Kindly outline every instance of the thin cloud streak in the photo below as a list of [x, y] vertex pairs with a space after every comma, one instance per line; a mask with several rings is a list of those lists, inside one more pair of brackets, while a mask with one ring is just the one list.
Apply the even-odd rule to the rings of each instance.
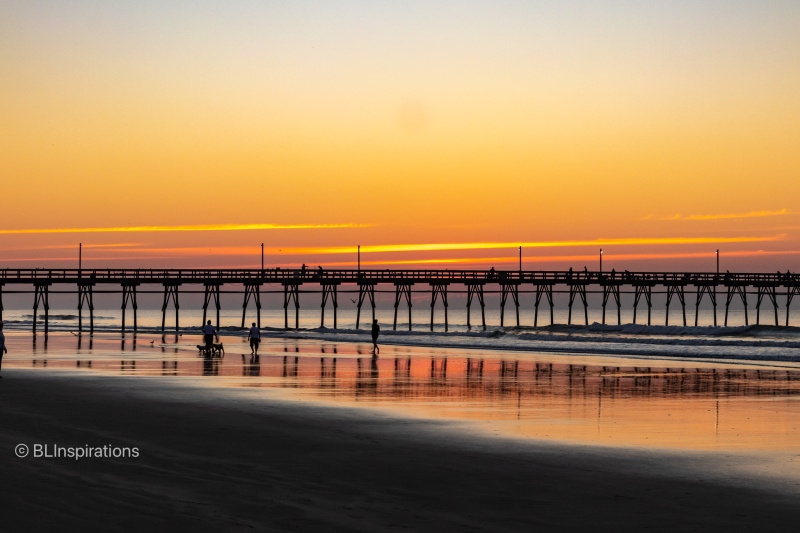
[[[473, 264], [477, 265], [508, 264], [518, 265], [519, 259], [516, 255], [507, 257], [427, 259], [413, 260], [381, 260], [361, 261], [361, 266], [407, 265], [420, 264]], [[713, 253], [705, 252], [698, 253], [664, 253], [628, 254], [604, 254], [604, 260], [609, 264], [619, 261], [640, 261], [674, 259], [707, 259], [715, 257]], [[598, 258], [597, 254], [590, 255], [574, 255], [540, 256], [523, 257], [523, 270], [530, 263], [579, 262], [597, 262]], [[800, 255], [800, 251], [779, 251], [745, 250], [725, 252], [724, 257], [748, 257], [780, 255]], [[326, 267], [357, 265], [356, 260], [343, 262], [325, 263]]]
[[[520, 246], [526, 249], [596, 246], [666, 245], [771, 242], [783, 240], [784, 234], [772, 236], [762, 237], [745, 236], [739, 237], [638, 238], [601, 239], [582, 241], [500, 242], [415, 244], [380, 245], [361, 245], [361, 253], [397, 253], [516, 249]], [[246, 246], [228, 246], [206, 247], [155, 247], [108, 249], [109, 252], [148, 254], [172, 254], [176, 257], [190, 256], [237, 255], [260, 255], [260, 247]], [[266, 248], [265, 253], [270, 256], [327, 255], [355, 254], [358, 246], [336, 247], [300, 247]], [[411, 261], [424, 261], [428, 259], [411, 260]]]
[[[637, 238], [603, 239], [584, 241], [554, 241], [511, 243], [453, 243], [397, 245], [370, 245], [361, 247], [362, 253], [394, 253], [516, 249], [521, 245], [524, 250], [550, 248], [597, 246], [607, 246], [705, 244], [768, 242], [781, 241], [785, 234], [765, 237], [709, 237], [687, 238]], [[100, 246], [106, 254], [112, 253], [120, 255], [100, 257], [90, 254], [83, 257], [87, 260], [124, 260], [227, 256], [260, 257], [261, 247], [248, 246], [196, 247], [139, 247], [118, 246], [104, 247]], [[314, 256], [356, 254], [357, 246], [347, 247], [325, 247], [265, 248], [265, 254], [269, 262], [279, 264], [285, 260], [294, 259], [298, 256]], [[457, 262], [461, 259], [435, 258], [380, 260], [366, 258], [366, 260], [379, 261], [373, 264], [416, 264]], [[3, 259], [0, 262], [19, 261], [35, 261], [60, 260], [60, 258], [33, 258]], [[693, 257], [692, 255], [670, 254], [655, 254], [654, 257]], [[484, 262], [484, 258], [464, 258], [464, 260], [476, 263]], [[624, 257], [629, 257], [654, 254], [629, 254]], [[560, 258], [591, 257], [582, 256], [557, 256]], [[533, 261], [535, 256], [531, 254], [527, 256]], [[28, 247], [26, 251], [35, 250]], [[701, 252], [697, 257], [705, 255]]]
[[693, 215], [683, 216], [679, 214], [669, 217], [656, 218], [651, 215], [645, 216], [639, 220], [665, 220], [696, 221], [715, 220], [738, 219], [770, 217], [800, 214], [786, 209], [782, 209], [774, 211], [764, 210], [742, 213], [714, 214]]
[[[361, 245], [362, 253], [420, 252], [439, 251], [488, 250], [498, 249], [535, 248], [566, 247], [596, 246], [667, 245], [706, 244], [769, 242], [783, 240], [785, 234], [761, 237], [748, 236], [732, 237], [682, 237], [650, 238], [627, 238], [563, 241], [515, 242], [438, 243], [432, 244]], [[289, 254], [349, 254], [355, 252], [356, 246], [340, 247], [311, 247], [281, 248], [282, 253]]]
[[71, 233], [137, 233], [160, 232], [184, 232], [207, 231], [241, 231], [264, 230], [311, 229], [335, 229], [372, 227], [372, 224], [355, 224], [346, 223], [342, 224], [220, 224], [198, 225], [168, 226], [136, 226], [114, 227], [66, 228], [51, 228], [13, 229], [0, 229], [0, 234], [8, 235], [15, 234], [48, 234]]

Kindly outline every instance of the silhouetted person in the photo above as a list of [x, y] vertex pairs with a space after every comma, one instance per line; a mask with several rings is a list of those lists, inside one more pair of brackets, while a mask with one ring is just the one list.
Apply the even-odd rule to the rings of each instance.
[[257, 355], [260, 342], [260, 331], [255, 322], [253, 322], [251, 328], [250, 328], [248, 337], [251, 349], [251, 354]]
[[489, 272], [489, 279], [494, 279], [495, 275], [495, 268], [493, 267], [492, 266]]
[[306, 264], [302, 264], [301, 271], [301, 275], [305, 275], [306, 271]]
[[203, 326], [202, 331], [204, 335], [204, 340], [206, 349], [210, 351], [213, 347], [213, 343], [216, 332], [216, 328], [212, 325], [212, 321], [208, 320], [206, 325]]
[[[8, 351], [5, 345], [5, 336], [3, 332], [3, 324], [4, 323], [0, 322], [0, 367], [1, 369], [3, 355]], [[3, 377], [1, 376], [0, 376], [1, 379]]]
[[377, 319], [375, 319], [372, 324], [371, 333], [373, 345], [373, 355], [378, 354], [380, 350], [377, 343], [380, 333], [380, 327], [378, 323]]

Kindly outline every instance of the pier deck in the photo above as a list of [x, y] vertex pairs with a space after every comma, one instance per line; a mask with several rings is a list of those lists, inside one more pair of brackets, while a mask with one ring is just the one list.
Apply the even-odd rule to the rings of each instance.
[[475, 300], [481, 305], [482, 327], [486, 328], [484, 308], [484, 288], [495, 284], [501, 294], [501, 325], [504, 325], [505, 304], [510, 301], [516, 307], [516, 323], [519, 327], [519, 294], [521, 286], [530, 285], [536, 292], [536, 327], [541, 296], [545, 295], [553, 321], [553, 286], [562, 285], [569, 294], [569, 324], [572, 320], [572, 307], [576, 304], [584, 306], [584, 320], [588, 324], [587, 291], [603, 293], [603, 324], [607, 305], [612, 299], [617, 308], [617, 322], [620, 323], [621, 289], [630, 287], [634, 296], [634, 324], [639, 303], [647, 306], [648, 325], [651, 321], [652, 293], [660, 286], [667, 295], [667, 324], [670, 304], [675, 296], [682, 306], [684, 326], [687, 287], [696, 291], [696, 309], [706, 294], [714, 307], [714, 322], [716, 326], [717, 288], [725, 293], [725, 326], [730, 304], [738, 299], [745, 305], [745, 323], [749, 320], [747, 313], [747, 294], [756, 294], [757, 321], [760, 320], [760, 307], [765, 300], [774, 307], [775, 322], [778, 326], [778, 291], [786, 295], [786, 326], [789, 322], [789, 309], [794, 296], [800, 294], [800, 273], [689, 272], [630, 272], [511, 270], [428, 270], [386, 269], [382, 270], [286, 269], [48, 269], [0, 269], [0, 319], [2, 319], [2, 292], [4, 286], [31, 287], [34, 295], [34, 333], [40, 306], [44, 311], [44, 326], [47, 333], [50, 288], [56, 286], [74, 286], [79, 298], [79, 331], [83, 330], [82, 311], [86, 305], [90, 315], [90, 331], [93, 330], [93, 290], [96, 285], [117, 285], [122, 296], [123, 332], [125, 328], [125, 314], [128, 304], [132, 304], [134, 332], [137, 328], [136, 288], [143, 284], [162, 285], [164, 293], [162, 331], [166, 328], [166, 313], [171, 304], [174, 308], [176, 331], [179, 323], [178, 296], [182, 285], [204, 287], [204, 321], [210, 304], [214, 304], [219, 327], [220, 287], [227, 284], [243, 286], [243, 325], [248, 304], [252, 301], [258, 310], [258, 323], [260, 327], [261, 287], [266, 284], [282, 285], [284, 294], [285, 328], [289, 329], [289, 306], [295, 307], [295, 329], [299, 326], [299, 288], [304, 285], [317, 288], [322, 297], [321, 322], [323, 326], [327, 302], [332, 303], [334, 328], [337, 324], [338, 288], [347, 284], [358, 288], [358, 320], [363, 302], [368, 301], [375, 317], [375, 287], [381, 284], [395, 286], [395, 330], [399, 305], [404, 299], [409, 309], [409, 329], [411, 329], [411, 295], [413, 287], [426, 285], [431, 297], [431, 328], [437, 301], [444, 307], [445, 325], [447, 330], [448, 287], [462, 285], [468, 294], [467, 311]]

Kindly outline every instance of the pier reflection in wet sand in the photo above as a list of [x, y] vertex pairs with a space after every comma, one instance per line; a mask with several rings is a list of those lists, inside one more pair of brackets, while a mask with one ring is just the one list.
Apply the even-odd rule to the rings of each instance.
[[279, 340], [264, 342], [260, 356], [252, 356], [238, 338], [225, 339], [226, 357], [199, 357], [193, 344], [151, 342], [140, 338], [136, 352], [118, 340], [96, 339], [89, 349], [64, 337], [45, 348], [24, 351], [22, 343], [13, 338], [12, 354], [5, 362], [5, 367], [66, 368], [127, 375], [192, 377], [213, 376], [213, 380], [198, 379], [204, 385], [278, 389], [301, 398], [355, 405], [373, 405], [417, 416], [476, 421], [476, 429], [510, 435], [601, 444], [700, 449], [800, 451], [800, 366], [776, 363], [769, 367], [750, 364], [664, 361], [593, 356], [516, 353], [456, 349], [385, 346], [380, 357], [371, 357], [367, 345]]

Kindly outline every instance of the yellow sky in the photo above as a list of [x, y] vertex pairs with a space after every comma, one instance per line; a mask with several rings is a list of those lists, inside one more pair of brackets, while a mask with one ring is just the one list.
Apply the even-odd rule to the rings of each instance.
[[[174, 266], [240, 266], [252, 260], [224, 250], [267, 244], [274, 264], [342, 262], [326, 252], [362, 244], [382, 262], [501, 258], [496, 251], [527, 243], [568, 242], [568, 253], [545, 246], [535, 252], [538, 258], [590, 256], [602, 245], [608, 254], [656, 265], [644, 257], [671, 256], [669, 268], [700, 268], [692, 256], [721, 248], [740, 258], [733, 268], [795, 269], [800, 216], [800, 69], [799, 6], [779, 1], [729, 4], [660, 1], [639, 5], [576, 2], [526, 3], [375, 2], [279, 4], [237, 2], [207, 3], [189, 12], [157, 2], [80, 3], [68, 6], [34, 2], [0, 6], [0, 249], [2, 265], [68, 264], [70, 260], [46, 247], [138, 243], [122, 256], [87, 248], [87, 259], [120, 266], [151, 261], [144, 249], [160, 249], [159, 264]], [[469, 243], [507, 243], [489, 249]]]

